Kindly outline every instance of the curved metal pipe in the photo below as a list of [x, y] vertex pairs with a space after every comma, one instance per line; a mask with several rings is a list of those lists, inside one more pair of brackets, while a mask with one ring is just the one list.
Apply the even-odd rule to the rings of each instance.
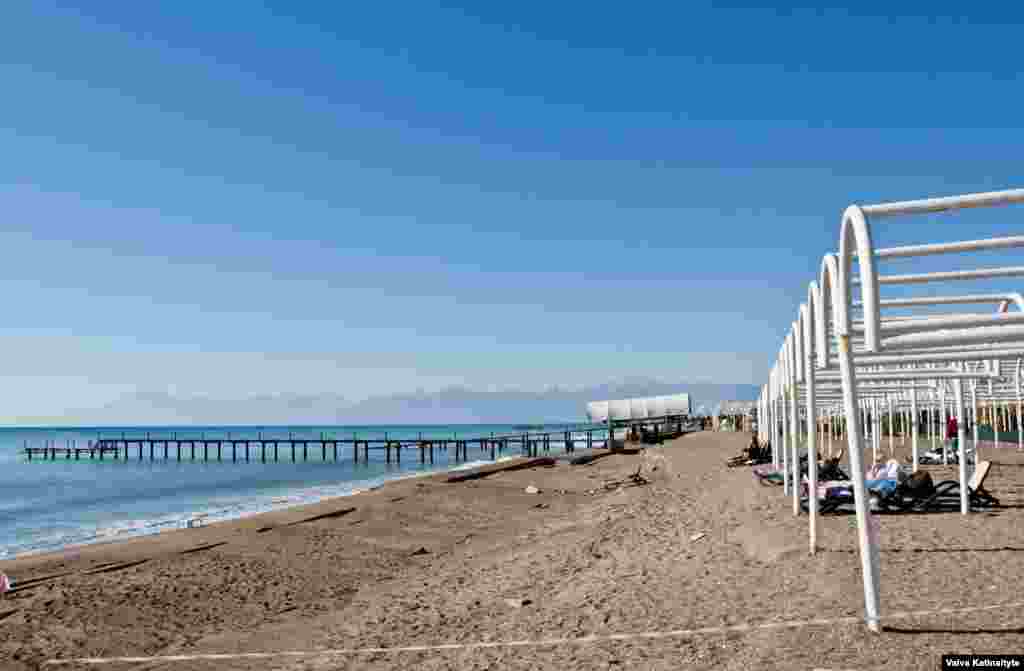
[[864, 336], [866, 349], [871, 352], [878, 352], [881, 347], [879, 330], [881, 321], [878, 288], [878, 272], [872, 253], [873, 247], [869, 225], [861, 208], [854, 205], [847, 208], [843, 216], [840, 235], [839, 273], [841, 289], [837, 296], [839, 304], [837, 311], [837, 334], [850, 336], [850, 309], [852, 305], [852, 255], [855, 249], [861, 261], [858, 265], [865, 324]]

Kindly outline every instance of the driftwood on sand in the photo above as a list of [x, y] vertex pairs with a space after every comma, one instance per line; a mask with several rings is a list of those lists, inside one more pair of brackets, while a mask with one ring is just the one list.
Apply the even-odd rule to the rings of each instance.
[[455, 473], [447, 476], [446, 483], [454, 483], [483, 478], [495, 473], [506, 471], [511, 471], [529, 468], [556, 465], [556, 459], [551, 457], [537, 457], [505, 462], [501, 462], [464, 472]]
[[616, 454], [621, 454], [634, 455], [641, 452], [641, 448], [630, 448], [628, 449], [622, 449], [595, 451], [591, 453], [572, 458], [569, 464], [576, 465], [583, 465], [591, 463], [599, 459]]

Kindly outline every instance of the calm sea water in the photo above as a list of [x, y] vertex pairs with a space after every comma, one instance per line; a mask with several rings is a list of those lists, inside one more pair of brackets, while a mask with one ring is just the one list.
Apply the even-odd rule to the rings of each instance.
[[[420, 464], [418, 449], [404, 449], [401, 465], [385, 463], [384, 450], [370, 450], [369, 462], [353, 463], [351, 446], [339, 447], [339, 460], [336, 464], [329, 448], [326, 462], [321, 462], [321, 449], [310, 447], [310, 461], [291, 463], [290, 448], [281, 447], [279, 463], [260, 464], [258, 448], [252, 447], [251, 462], [231, 463], [230, 448], [225, 449], [226, 462], [190, 462], [184, 449], [182, 463], [177, 463], [172, 445], [169, 461], [162, 460], [162, 448], [156, 448], [157, 459], [151, 462], [146, 451], [144, 461], [132, 456], [127, 460], [27, 461], [23, 451], [24, 443], [40, 447], [45, 440], [53, 440], [58, 448], [75, 439], [82, 448], [98, 437], [175, 435], [179, 438], [255, 437], [261, 431], [265, 437], [318, 437], [322, 434], [338, 438], [384, 438], [448, 438], [523, 433], [516, 425], [434, 425], [430, 426], [262, 427], [129, 427], [38, 429], [0, 429], [0, 559], [76, 545], [149, 534], [187, 525], [189, 519], [206, 514], [206, 521], [218, 521], [355, 493], [394, 479], [426, 472], [468, 467], [488, 461], [490, 457], [470, 447], [468, 463], [454, 463], [455, 450], [435, 451], [435, 464]], [[544, 430], [563, 430], [567, 425], [546, 425]], [[512, 448], [503, 457], [519, 456], [518, 449]], [[552, 450], [564, 447], [553, 438]]]

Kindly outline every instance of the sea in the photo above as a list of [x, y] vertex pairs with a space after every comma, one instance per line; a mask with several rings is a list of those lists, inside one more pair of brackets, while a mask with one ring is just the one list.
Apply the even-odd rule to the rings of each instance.
[[[290, 447], [280, 446], [279, 462], [260, 463], [258, 447], [252, 446], [248, 463], [241, 455], [235, 464], [226, 445], [224, 461], [201, 462], [201, 446], [193, 463], [186, 447], [180, 464], [172, 444], [169, 460], [164, 461], [162, 446], [156, 449], [157, 458], [150, 462], [148, 448], [140, 461], [135, 453], [126, 460], [89, 460], [27, 460], [24, 446], [42, 447], [47, 441], [59, 448], [72, 444], [83, 447], [98, 438], [175, 437], [180, 440], [257, 437], [272, 438], [399, 439], [458, 439], [529, 432], [571, 430], [576, 441], [586, 438], [579, 424], [477, 425], [310, 426], [236, 427], [223, 426], [26, 428], [0, 428], [0, 560], [75, 546], [146, 535], [188, 526], [191, 521], [221, 521], [357, 493], [396, 479], [427, 473], [475, 467], [490, 462], [490, 455], [470, 446], [467, 460], [456, 463], [454, 446], [445, 451], [435, 448], [434, 463], [420, 464], [418, 448], [404, 449], [401, 464], [386, 462], [384, 450], [370, 449], [368, 460], [353, 461], [351, 445], [339, 446], [339, 461], [334, 462], [331, 448], [324, 463], [321, 448], [310, 446], [309, 461], [303, 462], [300, 447], [297, 461], [292, 464]], [[552, 436], [551, 450], [561, 452], [564, 446], [559, 436]], [[518, 447], [507, 450], [498, 459], [520, 456]], [[595, 446], [602, 447], [604, 434], [595, 432]]]

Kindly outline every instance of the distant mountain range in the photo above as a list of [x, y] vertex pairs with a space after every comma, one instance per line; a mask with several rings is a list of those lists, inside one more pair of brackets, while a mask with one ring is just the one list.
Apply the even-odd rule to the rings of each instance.
[[337, 394], [283, 394], [234, 399], [218, 399], [200, 396], [184, 396], [158, 392], [138, 393], [121, 398], [100, 409], [70, 412], [55, 423], [86, 425], [271, 425], [529, 423], [584, 420], [587, 401], [683, 393], [689, 393], [694, 414], [712, 414], [722, 400], [755, 400], [758, 392], [758, 386], [747, 384], [674, 383], [648, 379], [633, 379], [577, 389], [550, 388], [539, 391], [481, 391], [455, 386], [435, 392], [395, 393], [352, 402]]

